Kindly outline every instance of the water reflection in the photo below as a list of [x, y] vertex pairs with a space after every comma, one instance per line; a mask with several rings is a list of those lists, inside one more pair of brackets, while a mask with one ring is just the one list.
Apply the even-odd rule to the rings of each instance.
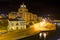
[[41, 32], [35, 35], [28, 37], [21, 39], [19, 40], [57, 40], [56, 35], [56, 31], [47, 31], [49, 32], [43, 31], [45, 32]]
[[45, 39], [43, 40], [45, 40], [48, 34], [48, 32], [41, 32], [39, 33], [40, 39], [43, 38]]

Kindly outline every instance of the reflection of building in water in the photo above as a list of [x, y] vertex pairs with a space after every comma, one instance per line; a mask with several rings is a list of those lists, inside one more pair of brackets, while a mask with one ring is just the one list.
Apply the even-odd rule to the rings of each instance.
[[17, 18], [15, 19], [9, 19], [8, 22], [9, 26], [8, 24], [8, 30], [15, 30], [22, 29], [26, 29], [26, 21], [21, 18]]

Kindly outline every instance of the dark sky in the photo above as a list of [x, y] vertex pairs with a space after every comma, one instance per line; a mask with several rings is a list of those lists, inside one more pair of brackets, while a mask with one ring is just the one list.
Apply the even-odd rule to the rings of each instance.
[[39, 0], [0, 0], [0, 13], [6, 13], [12, 11], [17, 11], [21, 3], [22, 5], [23, 1], [27, 6], [27, 7], [29, 10], [29, 12], [31, 12], [35, 14], [42, 15], [48, 15], [49, 14], [54, 16], [58, 16], [59, 15], [60, 17], [60, 2], [56, 1], [45, 1], [41, 0], [43, 1]]

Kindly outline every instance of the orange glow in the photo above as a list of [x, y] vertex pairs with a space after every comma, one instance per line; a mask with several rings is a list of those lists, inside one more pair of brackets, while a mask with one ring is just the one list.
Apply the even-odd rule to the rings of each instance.
[[47, 22], [44, 21], [40, 22], [40, 27], [43, 27], [46, 23]]
[[35, 30], [39, 30], [40, 25], [39, 24], [39, 23], [35, 24], [34, 23], [34, 28]]
[[42, 33], [39, 33], [39, 36], [42, 37]]
[[47, 34], [48, 33], [43, 33], [44, 38], [46, 38]]
[[56, 30], [56, 25], [55, 25], [51, 23], [46, 21], [42, 21], [42, 22], [34, 24], [34, 26], [33, 26], [35, 30], [40, 31], [38, 30], [43, 31], [54, 30]]

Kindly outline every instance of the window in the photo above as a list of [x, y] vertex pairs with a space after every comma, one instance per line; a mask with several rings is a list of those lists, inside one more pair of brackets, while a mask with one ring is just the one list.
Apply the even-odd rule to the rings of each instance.
[[18, 24], [17, 22], [16, 26], [20, 25]]
[[20, 11], [22, 11], [21, 9]]

